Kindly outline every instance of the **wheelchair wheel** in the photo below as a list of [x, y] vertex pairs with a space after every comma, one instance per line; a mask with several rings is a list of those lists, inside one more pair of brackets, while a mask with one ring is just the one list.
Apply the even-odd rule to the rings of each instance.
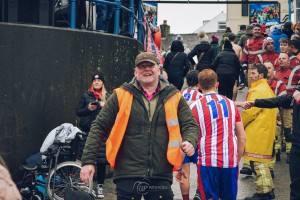
[[48, 177], [47, 186], [47, 191], [48, 195], [51, 200], [63, 200], [65, 192], [69, 189], [80, 191], [83, 191], [88, 193], [92, 193], [93, 189], [93, 181], [91, 178], [88, 186], [84, 184], [80, 178], [81, 163], [70, 161], [66, 161], [68, 162], [64, 162], [57, 165], [56, 173], [55, 174], [55, 169], [52, 169]]

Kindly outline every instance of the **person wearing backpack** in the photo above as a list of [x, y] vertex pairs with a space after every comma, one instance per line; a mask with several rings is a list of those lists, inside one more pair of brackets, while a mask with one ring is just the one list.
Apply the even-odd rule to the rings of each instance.
[[[200, 44], [197, 44], [193, 49], [188, 55], [188, 58], [191, 64], [195, 66], [193, 67], [200, 72], [201, 71], [204, 69], [211, 68], [211, 65], [217, 54], [217, 50], [210, 44], [209, 45], [209, 41], [208, 37], [204, 31], [200, 31], [198, 35], [199, 36]], [[193, 58], [196, 56], [198, 60], [198, 61], [197, 65]]]
[[168, 79], [169, 83], [173, 84], [178, 90], [181, 90], [184, 82], [184, 78], [188, 72], [190, 68], [190, 66], [189, 61], [187, 56], [184, 52], [184, 47], [181, 41], [175, 40], [172, 43], [171, 48], [171, 52], [166, 56], [165, 61], [163, 67], [166, 71], [168, 76]]

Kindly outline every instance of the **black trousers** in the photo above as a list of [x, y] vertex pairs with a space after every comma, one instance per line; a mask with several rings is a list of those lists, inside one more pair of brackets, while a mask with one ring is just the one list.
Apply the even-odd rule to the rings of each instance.
[[219, 94], [225, 96], [230, 99], [232, 99], [233, 95], [233, 88], [236, 80], [236, 76], [228, 74], [218, 74], [218, 80], [219, 84], [218, 91]]
[[300, 175], [299, 171], [300, 161], [300, 147], [295, 146], [297, 145], [292, 145], [291, 151], [290, 154], [290, 161], [289, 165], [291, 182], [290, 189], [291, 187], [290, 200], [300, 200]]
[[246, 85], [246, 78], [244, 73], [243, 70], [241, 70], [240, 75], [240, 84], [242, 84]]
[[97, 163], [97, 180], [98, 184], [104, 184], [106, 172], [106, 164], [101, 164]]
[[115, 181], [116, 187], [117, 196], [117, 200], [140, 200], [143, 196], [145, 200], [157, 200], [161, 199], [166, 200], [173, 200], [173, 195], [174, 197], [171, 187], [171, 182], [166, 180], [160, 179], [153, 179], [133, 178], [129, 178], [127, 179], [120, 179]]

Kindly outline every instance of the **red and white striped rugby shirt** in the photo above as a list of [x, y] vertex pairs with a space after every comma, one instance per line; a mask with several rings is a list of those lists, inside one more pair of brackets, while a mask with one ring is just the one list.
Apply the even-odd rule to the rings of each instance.
[[199, 153], [198, 164], [201, 166], [205, 166], [225, 168], [232, 168], [238, 166], [237, 143], [235, 135], [235, 123], [241, 121], [241, 117], [238, 109], [231, 100], [225, 97], [215, 93], [210, 93], [212, 94], [207, 94], [202, 98], [193, 103], [190, 107], [195, 118], [199, 126], [200, 134], [198, 144], [198, 149]]
[[188, 104], [188, 105], [193, 102], [203, 97], [203, 95], [195, 89], [193, 88], [188, 88], [182, 91], [181, 92], [184, 98]]

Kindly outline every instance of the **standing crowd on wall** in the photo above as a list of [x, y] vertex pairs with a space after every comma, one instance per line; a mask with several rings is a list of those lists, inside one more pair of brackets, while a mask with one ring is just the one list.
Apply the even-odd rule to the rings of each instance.
[[[92, 30], [104, 33], [111, 33], [111, 34], [115, 33], [115, 27], [118, 26], [119, 32], [115, 34], [133, 38], [135, 33], [134, 33], [135, 27], [132, 27], [134, 30], [130, 30], [130, 0], [120, 0], [121, 6], [120, 11], [120, 15], [119, 24], [114, 24], [116, 23], [115, 18], [115, 13], [116, 7], [113, 5], [108, 3], [85, 1], [87, 0], [77, 0], [76, 21], [76, 28], [83, 29]], [[145, 15], [147, 19], [147, 22], [150, 28], [152, 33], [160, 32], [159, 26], [155, 26], [154, 17], [154, 13], [150, 10], [146, 10], [143, 8], [143, 15]], [[133, 0], [133, 18], [138, 15], [138, 8], [139, 4], [143, 0]], [[115, 3], [115, 0], [104, 0], [111, 3]], [[122, 8], [124, 6], [126, 10]], [[137, 25], [137, 23], [134, 24]]]
[[[287, 155], [286, 163], [289, 164], [291, 182], [290, 200], [300, 200], [300, 175], [299, 170], [300, 158], [300, 34], [289, 21], [282, 25], [275, 25], [269, 35], [262, 31], [260, 24], [241, 25], [238, 33], [234, 34], [228, 26], [222, 38], [212, 35], [211, 40], [204, 31], [199, 31], [199, 43], [189, 51], [180, 35], [171, 44], [170, 52], [166, 53], [163, 64], [152, 52], [141, 52], [135, 57], [133, 78], [116, 89], [110, 94], [106, 91], [104, 75], [99, 71], [92, 76], [90, 86], [82, 96], [75, 112], [80, 119], [79, 128], [88, 134], [81, 143], [82, 152], [80, 177], [84, 183], [88, 183], [89, 178], [93, 177], [97, 183], [95, 197], [104, 198], [103, 186], [105, 179], [106, 165], [110, 165], [113, 170], [113, 180], [116, 186], [117, 199], [144, 199], [148, 200], [165, 199], [173, 199], [174, 194], [171, 188], [174, 176], [179, 183], [183, 200], [190, 199], [190, 163], [197, 164], [197, 190], [194, 199], [222, 200], [233, 200], [237, 198], [239, 174], [256, 176], [256, 193], [244, 200], [268, 200], [277, 198], [273, 180], [275, 175], [274, 166], [276, 162], [281, 160], [281, 154], [284, 150]], [[113, 15], [110, 6], [97, 3], [97, 29], [108, 32]], [[0, 177], [0, 199], [9, 199], [6, 190], [15, 191], [15, 187], [7, 171], [2, 165], [0, 165], [3, 172]], [[244, 102], [236, 102], [238, 90], [248, 90], [247, 96]], [[128, 28], [128, 24], [119, 24], [125, 32]], [[243, 160], [243, 167], [239, 170], [240, 161]], [[239, 111], [238, 107], [242, 107], [244, 111]], [[14, 199], [20, 199], [18, 194]], [[129, 16], [123, 13], [124, 18]], [[124, 4], [130, 2], [124, 0]]]

